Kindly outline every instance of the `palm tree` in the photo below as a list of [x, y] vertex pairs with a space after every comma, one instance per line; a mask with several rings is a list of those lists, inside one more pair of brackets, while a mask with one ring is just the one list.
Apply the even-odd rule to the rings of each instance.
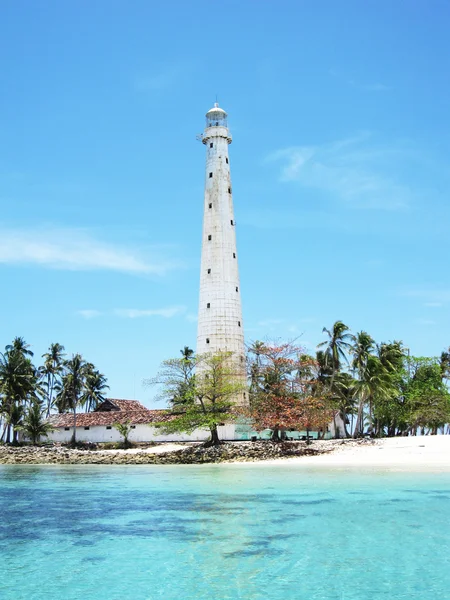
[[393, 390], [392, 382], [388, 373], [378, 357], [369, 353], [363, 369], [359, 373], [359, 377], [354, 383], [355, 395], [359, 400], [358, 412], [354, 434], [355, 438], [362, 435], [364, 430], [364, 406], [369, 403], [370, 430], [373, 430], [372, 415], [372, 407], [375, 400], [380, 399], [386, 399], [392, 394]]
[[184, 346], [184, 347], [180, 352], [183, 358], [184, 359], [188, 361], [193, 359], [194, 354], [194, 350], [193, 350], [188, 346]]
[[[353, 343], [350, 349], [353, 358], [352, 359], [351, 364], [354, 375], [357, 375], [360, 382], [364, 379], [367, 363], [372, 351], [375, 347], [375, 342], [371, 336], [365, 331], [361, 331], [352, 337]], [[361, 434], [364, 427], [364, 419], [363, 415], [364, 411], [364, 407], [366, 400], [364, 393], [359, 396], [358, 412], [355, 433]], [[355, 385], [354, 390], [359, 392], [362, 389], [360, 385]]]
[[441, 376], [443, 380], [445, 379], [449, 380], [450, 378], [450, 346], [449, 348], [441, 353], [440, 360], [440, 364]]
[[96, 409], [98, 405], [102, 403], [105, 399], [104, 392], [109, 388], [106, 377], [97, 370], [92, 363], [86, 363], [84, 389], [81, 399], [81, 403], [86, 407], [86, 411], [89, 412]]
[[386, 369], [388, 371], [392, 373], [398, 372], [403, 368], [406, 357], [405, 350], [402, 342], [394, 340], [393, 342], [387, 343], [382, 343], [377, 346], [377, 352], [381, 362]]
[[332, 378], [333, 371], [325, 351], [321, 350], [316, 350], [317, 374], [317, 379], [319, 383], [324, 384], [329, 383], [331, 376]]
[[5, 425], [2, 437], [6, 434], [6, 441], [8, 444], [11, 440], [11, 431], [13, 434], [13, 442], [16, 438], [15, 427], [20, 424], [22, 414], [25, 403], [37, 395], [37, 382], [36, 371], [30, 360], [21, 351], [16, 348], [9, 346], [9, 349], [4, 354], [0, 353], [0, 382], [1, 404], [0, 411], [5, 419]]
[[44, 418], [45, 409], [39, 401], [34, 401], [31, 405], [26, 413], [20, 428], [20, 430], [24, 432], [27, 437], [29, 437], [34, 445], [38, 443], [41, 437], [47, 437], [50, 432], [55, 428]]
[[46, 416], [48, 417], [53, 406], [56, 379], [61, 375], [63, 368], [64, 346], [58, 343], [52, 343], [49, 348], [48, 352], [43, 355], [44, 360], [44, 364], [41, 370], [42, 375], [46, 378], [47, 398]]
[[350, 437], [347, 429], [348, 415], [351, 414], [353, 424], [353, 417], [355, 410], [355, 399], [354, 395], [355, 381], [353, 377], [347, 372], [338, 372], [335, 378], [332, 395], [332, 398], [344, 426], [344, 433], [346, 438]]
[[[349, 332], [349, 327], [341, 321], [336, 321], [330, 331], [325, 326], [322, 331], [328, 334], [329, 339], [319, 344], [318, 348], [324, 347], [325, 349], [323, 356], [325, 360], [325, 364], [331, 368], [331, 378], [329, 381], [329, 390], [332, 395], [334, 392], [334, 384], [335, 378], [341, 367], [342, 362], [348, 362], [346, 352], [350, 347], [350, 341], [353, 337]], [[339, 433], [335, 421], [335, 415], [333, 412], [333, 417], [335, 428], [336, 436], [339, 437]]]
[[350, 351], [353, 357], [352, 362], [352, 366], [353, 372], [358, 374], [362, 373], [366, 366], [368, 358], [375, 346], [375, 342], [371, 336], [365, 331], [359, 331], [356, 335], [352, 336], [353, 342], [352, 346], [350, 347]]
[[5, 347], [5, 353], [8, 354], [14, 353], [18, 353], [25, 357], [33, 357], [33, 353], [30, 349], [30, 345], [26, 343], [25, 339], [22, 337], [15, 337], [13, 342]]
[[248, 353], [253, 355], [256, 357], [253, 359], [248, 358], [247, 363], [249, 371], [250, 383], [249, 387], [250, 395], [251, 399], [261, 385], [261, 377], [262, 357], [264, 350], [266, 346], [264, 342], [258, 341], [254, 341], [248, 348]]
[[330, 388], [332, 388], [334, 380], [335, 374], [340, 370], [342, 362], [348, 362], [346, 354], [350, 347], [350, 341], [353, 337], [349, 331], [349, 327], [341, 321], [336, 321], [332, 327], [331, 331], [324, 327], [322, 331], [327, 333], [329, 337], [328, 341], [321, 342], [317, 347], [325, 347], [325, 358], [332, 368], [332, 375], [330, 384]]
[[86, 370], [87, 364], [80, 354], [74, 354], [72, 358], [64, 362], [64, 373], [62, 377], [61, 383], [58, 389], [57, 402], [58, 408], [60, 412], [68, 409], [72, 410], [74, 415], [73, 426], [72, 445], [76, 445], [76, 415], [77, 407], [81, 402], [85, 386]]

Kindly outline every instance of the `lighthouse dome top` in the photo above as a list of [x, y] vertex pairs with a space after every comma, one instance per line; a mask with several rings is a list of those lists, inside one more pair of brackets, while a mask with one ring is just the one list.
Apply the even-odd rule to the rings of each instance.
[[218, 103], [216, 102], [213, 107], [206, 114], [206, 127], [213, 127], [218, 126], [227, 127], [227, 115], [226, 111], [219, 107]]

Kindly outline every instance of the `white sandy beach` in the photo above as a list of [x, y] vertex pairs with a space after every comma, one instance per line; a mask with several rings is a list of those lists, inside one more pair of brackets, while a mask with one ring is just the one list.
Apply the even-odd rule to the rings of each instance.
[[357, 446], [342, 444], [338, 441], [335, 442], [335, 449], [330, 453], [319, 455], [262, 461], [258, 463], [262, 465], [283, 463], [292, 465], [319, 468], [343, 468], [347, 469], [356, 468], [384, 468], [388, 470], [450, 471], [450, 435], [445, 435], [431, 436], [403, 437], [374, 440], [372, 444]]
[[[374, 440], [366, 440], [360, 443], [349, 440], [331, 440], [327, 442], [314, 442], [310, 448], [331, 447], [332, 451], [316, 456], [306, 456], [250, 462], [235, 462], [227, 464], [277, 465], [284, 464], [298, 467], [359, 469], [370, 468], [376, 468], [389, 470], [450, 471], [450, 435], [403, 437]], [[103, 450], [102, 453], [115, 453], [138, 454], [142, 453], [159, 454], [179, 450], [186, 448], [186, 444], [162, 443], [148, 448], [136, 448], [125, 450]]]

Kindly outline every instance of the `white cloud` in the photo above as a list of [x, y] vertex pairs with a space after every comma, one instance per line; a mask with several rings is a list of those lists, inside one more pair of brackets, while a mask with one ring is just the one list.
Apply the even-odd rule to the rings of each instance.
[[15, 265], [32, 265], [54, 269], [81, 271], [102, 270], [115, 271], [132, 274], [151, 274], [162, 275], [167, 271], [175, 267], [175, 263], [159, 256], [157, 250], [144, 253], [124, 245], [114, 244], [97, 239], [86, 230], [69, 228], [23, 229], [14, 229], [0, 228], [0, 264]]
[[282, 163], [280, 179], [285, 182], [297, 182], [303, 186], [325, 192], [353, 207], [392, 210], [404, 209], [410, 204], [414, 195], [412, 189], [398, 179], [393, 170], [393, 164], [401, 162], [406, 158], [406, 152], [400, 147], [393, 145], [386, 147], [371, 144], [371, 137], [369, 133], [363, 132], [357, 136], [317, 146], [294, 146], [278, 150], [267, 157], [267, 161]]
[[91, 319], [96, 317], [101, 316], [102, 313], [100, 311], [92, 309], [83, 309], [85, 310], [81, 310], [77, 311], [77, 314], [81, 315], [83, 318], [87, 319]]
[[116, 309], [113, 311], [113, 315], [125, 318], [130, 318], [132, 319], [145, 317], [160, 316], [166, 318], [171, 318], [178, 315], [182, 314], [186, 311], [186, 307], [182, 306], [174, 306], [157, 309]]

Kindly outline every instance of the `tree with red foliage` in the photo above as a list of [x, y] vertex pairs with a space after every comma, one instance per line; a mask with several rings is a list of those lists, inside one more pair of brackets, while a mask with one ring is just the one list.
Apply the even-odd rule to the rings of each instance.
[[272, 429], [272, 440], [279, 440], [282, 433], [288, 429], [307, 430], [324, 430], [332, 418], [332, 414], [324, 388], [317, 379], [317, 364], [313, 358], [303, 353], [303, 349], [291, 342], [279, 343], [268, 343], [256, 342], [249, 348], [250, 392], [250, 402], [249, 415], [257, 432], [266, 429]]

